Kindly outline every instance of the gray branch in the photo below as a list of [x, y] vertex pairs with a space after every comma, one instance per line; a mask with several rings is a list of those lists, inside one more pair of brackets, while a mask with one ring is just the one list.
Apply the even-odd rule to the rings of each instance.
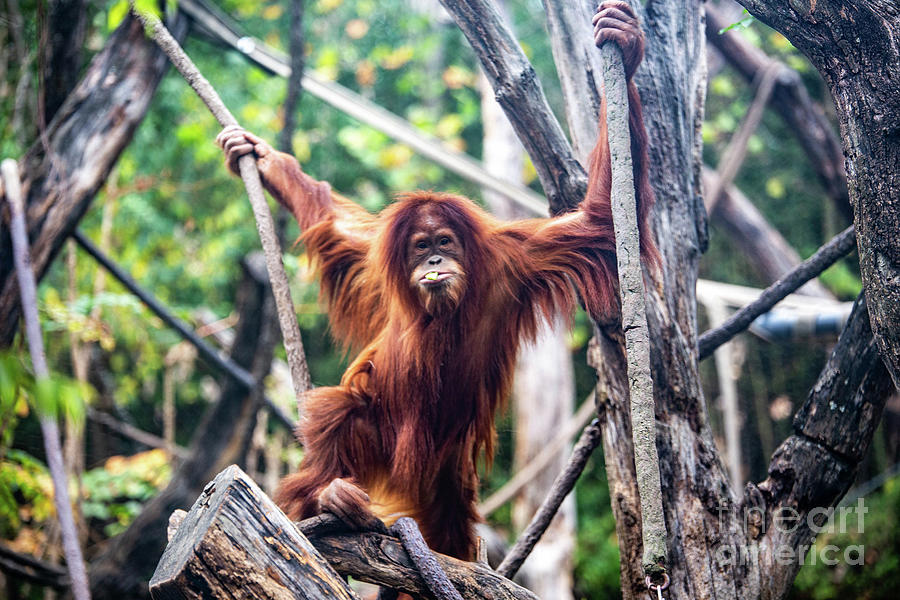
[[549, 106], [533, 67], [526, 58], [519, 44], [494, 6], [486, 0], [465, 0], [459, 1], [441, 0], [441, 3], [452, 16], [475, 52], [495, 92], [496, 98], [533, 161], [551, 208], [551, 213], [558, 214], [574, 208], [583, 198], [587, 189], [587, 174], [574, 155], [570, 145]]
[[[38, 383], [49, 378], [37, 305], [37, 296], [35, 278], [30, 259], [30, 252], [26, 228], [24, 203], [17, 161], [7, 158], [1, 165], [3, 185], [11, 212], [10, 226], [13, 245], [13, 254], [18, 280], [26, 332], [35, 378]], [[55, 411], [38, 415], [49, 469], [54, 489], [54, 501], [61, 532], [63, 549], [71, 579], [72, 593], [76, 600], [90, 600], [88, 580], [72, 509]]]

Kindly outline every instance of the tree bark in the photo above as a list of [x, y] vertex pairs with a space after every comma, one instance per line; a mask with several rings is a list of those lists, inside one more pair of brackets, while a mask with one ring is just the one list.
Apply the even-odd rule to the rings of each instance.
[[[249, 392], [245, 386], [228, 377], [223, 383], [220, 397], [207, 413], [195, 433], [191, 444], [189, 457], [180, 464], [167, 487], [146, 505], [141, 513], [124, 533], [113, 539], [105, 552], [91, 564], [91, 578], [92, 594], [95, 600], [147, 597], [147, 582], [166, 544], [166, 523], [173, 510], [189, 506], [202, 490], [203, 483], [212, 480], [219, 471], [230, 463], [241, 462], [252, 432], [259, 403], [258, 390]], [[262, 381], [269, 369], [278, 334], [270, 326], [277, 321], [262, 255], [257, 253], [244, 260], [244, 278], [238, 290], [236, 309], [240, 316], [235, 339], [230, 355], [235, 362], [251, 371], [256, 381]]]
[[52, 119], [78, 81], [82, 56], [82, 49], [86, 27], [87, 12], [84, 0], [54, 0], [49, 3], [49, 10], [46, 27], [46, 46], [43, 50], [43, 123]]
[[823, 76], [830, 89], [838, 114], [851, 202], [856, 226], [861, 270], [874, 334], [896, 386], [900, 386], [900, 244], [900, 183], [895, 173], [900, 160], [900, 53], [896, 36], [900, 26], [900, 12], [892, 0], [856, 0], [849, 2], [829, 0], [772, 3], [761, 0], [739, 0], [753, 15], [782, 33], [799, 49], [806, 54]]
[[577, 159], [550, 109], [540, 83], [525, 54], [493, 4], [484, 0], [469, 0], [457, 1], [441, 0], [441, 4], [451, 15], [479, 57], [482, 68], [491, 83], [497, 100], [532, 159], [549, 202], [552, 215], [574, 208], [587, 191], [587, 174]]
[[357, 597], [347, 584], [293, 524], [247, 475], [233, 465], [220, 472], [205, 488], [177, 528], [162, 557], [150, 582], [150, 593], [155, 600], [200, 600], [206, 598], [244, 598], [256, 600], [275, 600], [283, 598], [353, 600]]
[[[169, 521], [170, 541], [149, 585], [154, 599], [230, 597], [263, 598], [356, 598], [338, 574], [400, 590], [420, 598], [434, 598], [419, 571], [396, 537], [370, 531], [351, 531], [336, 517], [325, 514], [293, 524], [245, 473], [232, 464], [207, 485], [189, 512], [174, 517]], [[537, 600], [533, 594], [498, 575], [487, 566], [436, 554], [435, 558], [454, 586], [466, 599], [482, 598], [490, 600]]]
[[[759, 557], [758, 582], [747, 581], [749, 589], [757, 588], [762, 599], [783, 598], [789, 592], [802, 558], [828, 515], [848, 490], [871, 442], [887, 399], [893, 391], [891, 380], [872, 337], [865, 297], [861, 294], [831, 356], [807, 400], [795, 416], [793, 424], [794, 433], [775, 452], [770, 463], [768, 479], [758, 485], [748, 484], [738, 515], [746, 524], [748, 539], [745, 546], [735, 548], [719, 547], [718, 556], [722, 562], [741, 562], [746, 555]], [[783, 556], [786, 548], [797, 555], [787, 562]], [[862, 527], [864, 512], [855, 515]]]
[[[94, 58], [85, 76], [63, 104], [50, 124], [45, 137], [47, 148], [40, 139], [18, 163], [26, 196], [26, 214], [33, 266], [38, 280], [42, 277], [68, 236], [72, 232], [146, 113], [157, 85], [168, 65], [166, 57], [146, 37], [140, 24], [129, 16], [112, 35], [103, 50]], [[0, 229], [0, 348], [12, 343], [20, 312], [8, 226]], [[178, 37], [183, 37], [187, 30], [186, 19], [180, 18], [170, 24]]]

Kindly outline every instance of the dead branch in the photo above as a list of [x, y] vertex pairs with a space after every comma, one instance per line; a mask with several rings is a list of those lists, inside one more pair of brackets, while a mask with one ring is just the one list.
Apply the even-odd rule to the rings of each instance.
[[823, 246], [812, 256], [764, 291], [758, 299], [735, 313], [718, 328], [704, 333], [698, 338], [699, 358], [701, 360], [707, 357], [718, 347], [748, 327], [753, 320], [769, 310], [783, 298], [796, 290], [802, 285], [822, 272], [856, 247], [855, 228], [851, 226]]

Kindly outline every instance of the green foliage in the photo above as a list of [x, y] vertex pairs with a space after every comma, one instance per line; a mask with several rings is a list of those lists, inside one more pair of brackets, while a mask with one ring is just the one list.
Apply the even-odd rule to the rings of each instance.
[[172, 468], [167, 456], [163, 450], [152, 450], [127, 457], [111, 457], [103, 466], [85, 472], [82, 479], [83, 493], [82, 511], [86, 519], [97, 521], [102, 524], [104, 533], [109, 537], [122, 532], [140, 512], [144, 503], [152, 498], [168, 483]]
[[719, 34], [723, 34], [732, 30], [742, 30], [746, 29], [754, 22], [755, 18], [750, 14], [748, 10], [744, 9], [742, 13], [743, 17], [739, 20], [719, 30]]
[[[0, 417], [5, 425], [7, 419], [13, 420], [13, 411], [28, 411], [18, 402], [23, 399], [35, 410], [39, 417], [55, 419], [64, 416], [77, 422], [83, 421], [85, 401], [92, 395], [91, 387], [62, 374], [54, 372], [47, 378], [35, 379], [18, 357], [8, 352], [0, 353]], [[5, 438], [12, 435], [12, 427], [8, 430], [4, 427], [1, 448], [12, 441]]]
[[[864, 501], [868, 511], [864, 516], [861, 527], [853, 518], [848, 519], [847, 531], [840, 533], [840, 527], [835, 528], [836, 533], [828, 533], [827, 529], [819, 534], [811, 553], [819, 554], [820, 558], [813, 564], [809, 556], [806, 560], [807, 565], [801, 568], [789, 597], [793, 600], [828, 600], [834, 598], [864, 598], [870, 600], [893, 599], [900, 584], [900, 524], [897, 519], [900, 514], [900, 478], [895, 477], [887, 482], [880, 492], [866, 497]], [[851, 546], [862, 546], [863, 565], [853, 565], [844, 560], [844, 552]], [[833, 545], [838, 551], [824, 556], [838, 558], [836, 564], [828, 565], [821, 560], [822, 548]]]
[[25, 452], [13, 449], [6, 452], [0, 458], [0, 536], [4, 539], [15, 539], [23, 528], [41, 524], [54, 514], [52, 482], [45, 466]]
[[128, 0], [118, 0], [108, 9], [107, 20], [107, 29], [110, 31], [114, 30], [126, 17], [130, 8], [130, 4]]

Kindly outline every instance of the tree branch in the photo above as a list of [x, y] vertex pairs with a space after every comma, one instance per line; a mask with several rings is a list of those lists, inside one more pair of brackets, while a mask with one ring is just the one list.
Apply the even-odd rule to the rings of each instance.
[[[7, 158], [0, 165], [4, 190], [10, 206], [10, 225], [16, 269], [27, 338], [35, 379], [38, 386], [49, 379], [50, 374], [47, 366], [37, 305], [37, 293], [34, 273], [30, 261], [30, 252], [25, 222], [24, 203], [17, 161]], [[64, 464], [55, 407], [51, 410], [47, 405], [37, 407], [48, 467], [52, 479], [56, 511], [62, 537], [63, 550], [72, 582], [72, 592], [75, 600], [90, 600], [88, 580], [73, 514]], [[56, 402], [57, 398], [49, 398], [44, 401]]]
[[584, 169], [573, 155], [571, 148], [552, 112], [533, 68], [523, 53], [519, 44], [494, 6], [485, 0], [464, 0], [460, 1], [440, 0], [466, 36], [494, 90], [496, 98], [526, 149], [534, 164], [549, 202], [551, 214], [559, 214], [575, 207], [583, 198], [587, 189], [587, 177]]
[[[243, 386], [249, 391], [258, 388], [258, 383], [251, 373], [236, 363], [230, 358], [219, 353], [215, 348], [205, 341], [186, 324], [174, 315], [155, 297], [151, 293], [144, 289], [126, 272], [79, 231], [75, 230], [71, 237], [93, 258], [122, 285], [167, 325], [173, 329], [185, 340], [197, 349], [199, 354], [207, 364]], [[287, 430], [292, 430], [295, 424], [292, 418], [286, 414], [284, 410], [270, 398], [263, 393], [262, 399], [266, 407]]]
[[[39, 143], [32, 146], [21, 162], [23, 189], [27, 190], [26, 208], [33, 267], [39, 281], [55, 256], [88, 207], [146, 112], [158, 83], [167, 66], [165, 56], [145, 38], [142, 25], [130, 16], [112, 34], [101, 52], [95, 56], [82, 80], [57, 112], [46, 133], [47, 144]], [[20, 313], [18, 290], [15, 280], [8, 229], [4, 227], [0, 229], [0, 348], [9, 345], [15, 332]], [[187, 19], [179, 18], [170, 23], [177, 37], [183, 36], [187, 29]]]
[[[751, 265], [765, 281], [774, 282], [785, 275], [802, 262], [801, 258], [780, 232], [771, 225], [750, 200], [734, 184], [722, 189], [719, 201], [709, 216], [716, 223], [725, 229], [729, 238], [750, 260]], [[816, 279], [812, 279], [798, 289], [798, 293], [808, 296], [833, 299], [835, 297]], [[703, 167], [703, 188], [708, 190], [714, 187], [719, 176], [716, 171], [708, 167]]]
[[641, 507], [643, 556], [642, 563], [645, 574], [658, 576], [665, 572], [667, 561], [666, 534], [656, 439], [656, 424], [650, 363], [650, 343], [646, 312], [635, 186], [631, 152], [631, 135], [629, 123], [629, 100], [622, 53], [616, 44], [606, 43], [601, 48], [607, 112], [609, 147], [611, 159], [611, 204], [614, 228], [623, 331], [625, 343], [635, 467]]
[[[893, 390], [893, 384], [873, 339], [865, 297], [861, 294], [827, 364], [822, 371], [807, 400], [794, 418], [794, 433], [775, 452], [769, 467], [769, 478], [757, 486], [749, 483], [745, 491], [743, 510], [751, 552], [759, 552], [760, 587], [770, 599], [782, 597], [787, 593], [800, 566], [799, 562], [812, 542], [818, 527], [823, 526], [828, 514], [850, 487], [879, 422], [885, 402]], [[797, 526], [786, 526], [780, 520], [786, 513]], [[793, 552], [794, 560], [784, 561], [785, 548]], [[857, 512], [860, 525], [864, 515]]]
[[[290, 7], [289, 38], [290, 72], [288, 77], [286, 98], [283, 106], [284, 116], [283, 126], [279, 136], [278, 147], [280, 151], [293, 155], [293, 137], [297, 123], [297, 109], [302, 91], [302, 84], [305, 62], [305, 37], [303, 23], [305, 0], [291, 0]], [[276, 218], [276, 232], [280, 247], [285, 245], [284, 237], [289, 217], [288, 210], [283, 206], [279, 205]]]
[[799, 74], [788, 66], [773, 59], [752, 44], [736, 29], [719, 34], [730, 23], [722, 14], [720, 9], [710, 3], [706, 3], [706, 31], [708, 40], [744, 78], [749, 83], [755, 80], [764, 69], [774, 62], [778, 62], [780, 69], [769, 104], [778, 111], [805, 151], [828, 195], [846, 218], [853, 219], [849, 200], [843, 153], [839, 140], [821, 105], [812, 100]]
[[525, 530], [521, 533], [516, 542], [497, 569], [497, 573], [508, 578], [513, 577], [548, 527], [566, 496], [570, 493], [586, 465], [589, 458], [601, 441], [600, 422], [595, 418], [592, 423], [585, 428], [574, 448], [565, 468], [556, 478], [549, 493]]
[[768, 311], [787, 295], [794, 292], [802, 285], [818, 275], [848, 253], [855, 247], [856, 237], [854, 228], [851, 226], [823, 246], [812, 256], [768, 288], [753, 302], [735, 313], [718, 328], [703, 333], [698, 340], [699, 358], [701, 360], [707, 357], [717, 348], [748, 327], [753, 320]]
[[87, 407], [87, 414], [88, 418], [95, 422], [99, 423], [128, 438], [146, 446], [153, 448], [160, 448], [169, 450], [181, 460], [188, 458], [189, 454], [188, 450], [182, 446], [175, 445], [170, 447], [164, 439], [160, 437], [142, 430], [127, 423], [121, 421], [104, 412], [95, 409], [91, 407]]

